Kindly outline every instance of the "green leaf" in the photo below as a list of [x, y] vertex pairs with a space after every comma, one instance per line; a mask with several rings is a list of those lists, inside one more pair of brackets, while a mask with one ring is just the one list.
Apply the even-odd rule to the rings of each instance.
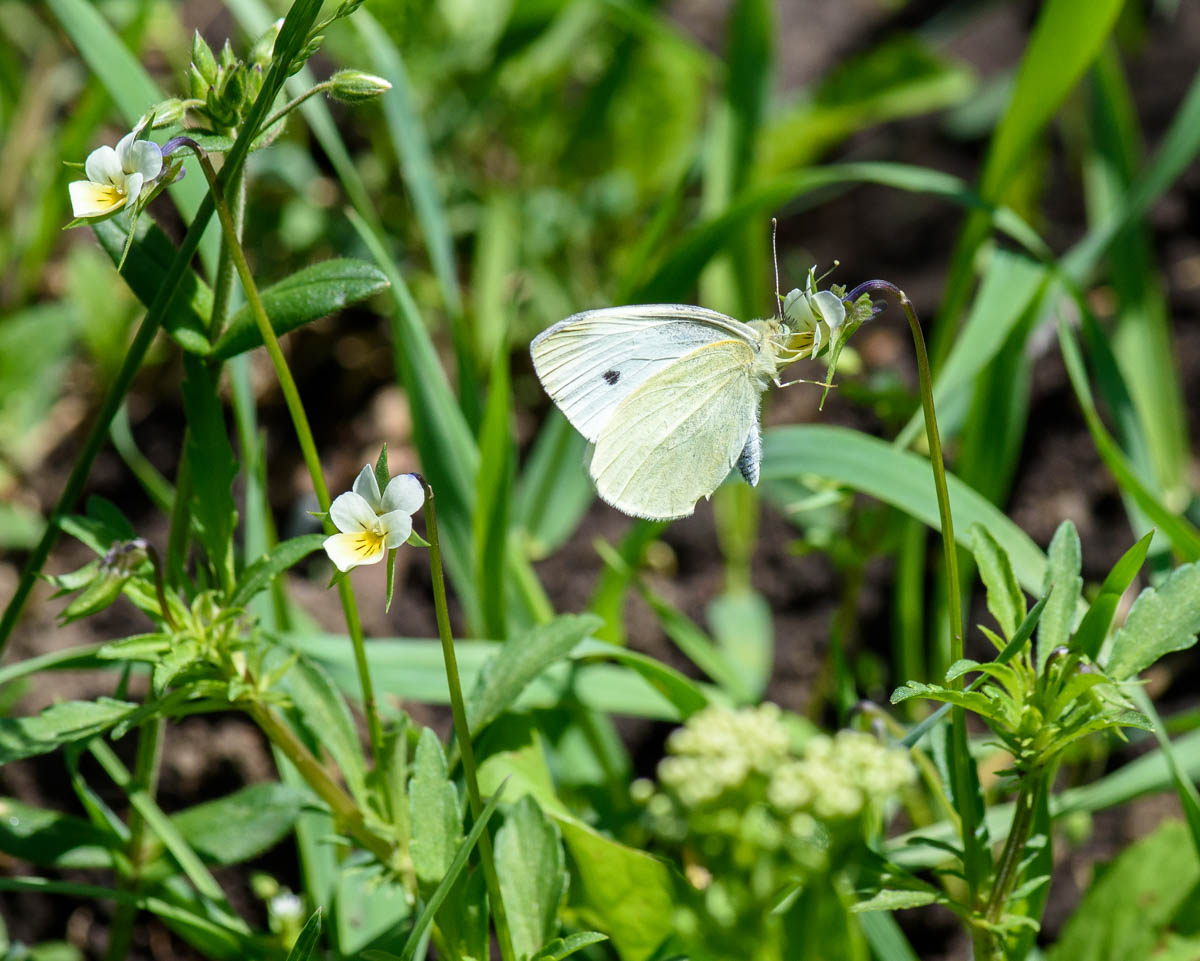
[[[283, 677], [281, 685], [298, 711], [313, 744], [325, 749], [335, 760], [353, 796], [361, 803], [366, 803], [367, 794], [365, 764], [359, 739], [348, 706], [322, 666], [303, 656], [295, 661]], [[272, 652], [276, 661], [267, 665], [268, 670], [287, 656], [282, 649]]]
[[514, 524], [524, 532], [526, 552], [535, 560], [544, 558], [563, 545], [572, 534], [595, 497], [594, 487], [583, 465], [587, 441], [556, 408], [548, 414], [533, 444], [517, 487], [514, 511]]
[[49, 752], [63, 745], [91, 737], [112, 727], [138, 708], [137, 704], [102, 697], [95, 701], [69, 701], [50, 706], [36, 716], [13, 718], [0, 718], [0, 766], [16, 760]]
[[775, 633], [771, 609], [765, 598], [752, 588], [723, 590], [707, 606], [707, 619], [716, 643], [725, 654], [732, 668], [739, 673], [747, 690], [756, 698], [762, 698], [774, 666]]
[[309, 961], [320, 937], [322, 922], [322, 913], [319, 906], [308, 919], [298, 936], [287, 956], [287, 961]]
[[1110, 677], [1119, 680], [1135, 677], [1167, 653], [1192, 647], [1200, 630], [1200, 562], [1177, 567], [1157, 588], [1145, 588], [1135, 601], [1124, 624], [1116, 633], [1106, 668]]
[[993, 137], [981, 179], [980, 191], [986, 198], [997, 199], [1016, 172], [1019, 163], [1098, 53], [1122, 6], [1121, 0], [1099, 0], [1081, 5], [1075, 0], [1049, 0], [1042, 7], [1020, 65], [1009, 105]]
[[496, 655], [485, 664], [467, 703], [467, 720], [473, 737], [477, 737], [488, 724], [517, 699], [526, 686], [548, 667], [563, 658], [582, 640], [593, 632], [600, 624], [599, 617], [584, 615], [563, 615], [505, 643]]
[[55, 811], [34, 807], [13, 798], [0, 798], [0, 853], [46, 867], [107, 869], [111, 867], [114, 849], [121, 849], [120, 839], [88, 821]]
[[506, 561], [513, 468], [514, 460], [512, 419], [507, 346], [503, 345], [496, 353], [489, 380], [487, 401], [480, 432], [478, 473], [476, 479], [476, 508], [473, 520], [473, 539], [476, 581], [480, 593], [483, 628], [486, 636], [501, 640], [508, 637], [506, 602], [509, 569]]
[[519, 958], [536, 954], [557, 932], [559, 907], [566, 893], [568, 879], [565, 867], [565, 857], [558, 830], [544, 815], [534, 799], [527, 794], [512, 806], [496, 836], [495, 849], [496, 871], [512, 937], [512, 944]]
[[1081, 547], [1078, 534], [1072, 522], [1067, 520], [1060, 524], [1048, 548], [1048, 562], [1042, 593], [1048, 598], [1037, 633], [1037, 668], [1039, 675], [1044, 673], [1046, 661], [1053, 650], [1069, 642], [1083, 583], [1081, 575]]
[[1132, 583], [1144, 561], [1153, 536], [1151, 531], [1123, 554], [1110, 571], [1079, 625], [1069, 644], [1072, 649], [1083, 653], [1093, 660], [1097, 658], [1121, 597]]
[[560, 961], [586, 947], [609, 939], [606, 935], [593, 931], [573, 933], [565, 938], [556, 938], [545, 945], [545, 947], [532, 957], [529, 961]]
[[[326, 261], [303, 268], [285, 279], [261, 291], [262, 302], [275, 333], [280, 336], [384, 290], [389, 286], [388, 279], [377, 267], [364, 261], [343, 258]], [[244, 305], [230, 318], [227, 330], [212, 350], [213, 359], [224, 360], [262, 345], [262, 339], [249, 305]]]
[[277, 844], [289, 834], [303, 807], [311, 799], [307, 792], [276, 782], [267, 782], [248, 786], [224, 797], [197, 805], [172, 815], [171, 819], [180, 834], [200, 855], [213, 862], [226, 865], [240, 863], [257, 856]]
[[573, 658], [583, 659], [593, 656], [611, 659], [620, 662], [635, 671], [674, 705], [682, 720], [710, 704], [709, 696], [692, 680], [673, 668], [647, 655], [619, 646], [589, 638], [581, 642], [572, 652]]
[[411, 851], [414, 868], [420, 882], [432, 886], [441, 882], [449, 870], [461, 838], [462, 824], [457, 791], [449, 779], [445, 756], [441, 744], [432, 730], [424, 727], [419, 737], [413, 763], [413, 773], [410, 789], [410, 815], [413, 833]]
[[558, 817], [557, 821], [580, 883], [572, 888], [571, 902], [583, 923], [609, 935], [622, 961], [647, 961], [674, 931], [674, 889], [671, 875], [666, 865], [650, 855], [606, 837], [574, 818]]
[[[97, 239], [115, 265], [125, 258], [120, 274], [141, 303], [148, 306], [153, 302], [163, 278], [177, 253], [175, 246], [161, 229], [148, 218], [139, 219], [139, 226], [126, 254], [127, 231], [114, 220], [107, 220], [91, 225]], [[183, 273], [174, 299], [163, 319], [163, 327], [185, 350], [204, 355], [212, 349], [206, 331], [213, 307], [213, 292], [191, 269]]]
[[201, 527], [200, 537], [212, 567], [223, 585], [232, 587], [234, 563], [232, 537], [236, 516], [232, 487], [237, 474], [237, 468], [214, 372], [202, 362], [185, 354], [184, 404], [188, 422], [187, 451], [193, 469], [193, 515]]
[[325, 534], [310, 534], [291, 538], [277, 544], [265, 555], [246, 567], [238, 578], [234, 592], [229, 600], [229, 606], [243, 607], [261, 591], [268, 587], [273, 579], [311, 553], [321, 549]]
[[908, 909], [935, 903], [948, 903], [946, 896], [935, 890], [922, 891], [912, 890], [886, 890], [868, 899], [855, 903], [851, 910], [857, 913], [884, 910], [888, 911]]
[[488, 801], [464, 841], [460, 844], [441, 881], [427, 900], [424, 908], [412, 928], [401, 955], [398, 961], [413, 961], [417, 950], [423, 943], [424, 933], [458, 881], [472, 851], [486, 827], [502, 796], [502, 791], [498, 791]]
[[1011, 639], [1026, 615], [1025, 599], [1006, 553], [982, 524], [972, 524], [969, 531], [981, 578], [987, 589], [987, 607], [999, 624], [1006, 639]]
[[[941, 529], [930, 463], [924, 458], [897, 449], [882, 440], [849, 429], [822, 425], [804, 425], [772, 428], [764, 432], [762, 479], [765, 485], [777, 480], [815, 476], [831, 479], [897, 507], [935, 530]], [[975, 522], [983, 525], [1008, 556], [1019, 585], [1031, 593], [1039, 593], [1045, 575], [1046, 559], [1035, 543], [1001, 511], [952, 474], [946, 475], [957, 538], [961, 546], [970, 547], [966, 533]]]
[[1158, 958], [1157, 948], [1171, 930], [1178, 911], [1200, 879], [1200, 863], [1183, 824], [1169, 820], [1147, 837], [1125, 849], [1094, 882], [1063, 929], [1058, 941], [1047, 953], [1047, 961], [1126, 961], [1130, 958]]
[[358, 854], [341, 863], [336, 885], [336, 892], [331, 912], [333, 916], [337, 950], [346, 958], [357, 957], [367, 946], [377, 943], [394, 943], [413, 913], [409, 896], [400, 883], [382, 876], [368, 855]]
[[96, 653], [97, 658], [108, 660], [125, 660], [154, 662], [172, 646], [172, 635], [158, 632], [132, 636], [102, 645]]
[[859, 926], [875, 957], [880, 961], [920, 961], [901, 929], [889, 912], [864, 911], [858, 914]]

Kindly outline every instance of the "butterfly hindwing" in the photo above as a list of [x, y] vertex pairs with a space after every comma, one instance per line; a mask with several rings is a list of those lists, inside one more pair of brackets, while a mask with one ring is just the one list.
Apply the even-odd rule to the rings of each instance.
[[697, 348], [731, 340], [754, 344], [758, 338], [752, 327], [714, 311], [688, 305], [654, 304], [592, 310], [573, 315], [542, 332], [530, 345], [535, 370], [547, 391], [572, 424], [590, 441], [595, 443], [617, 408], [643, 385]]
[[649, 378], [620, 402], [609, 420], [609, 426], [600, 431], [589, 467], [601, 498], [627, 513], [652, 519], [671, 519], [691, 515], [696, 502], [719, 486], [737, 462], [756, 423], [761, 388], [752, 375], [755, 356], [752, 346], [741, 340], [726, 339], [696, 348]]

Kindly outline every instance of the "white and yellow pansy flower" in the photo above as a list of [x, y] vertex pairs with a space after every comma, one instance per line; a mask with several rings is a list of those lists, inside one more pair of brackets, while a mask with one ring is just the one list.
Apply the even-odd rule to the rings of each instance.
[[68, 184], [74, 218], [90, 221], [110, 216], [127, 207], [133, 209], [142, 195], [151, 193], [163, 167], [163, 154], [159, 145], [151, 141], [137, 139], [139, 131], [135, 131], [122, 138], [115, 149], [106, 145], [98, 148], [89, 155], [84, 165], [87, 180], [76, 181]]
[[385, 557], [387, 551], [404, 543], [412, 532], [412, 515], [424, 504], [424, 489], [414, 474], [398, 475], [390, 480], [382, 494], [372, 469], [368, 464], [358, 475], [351, 491], [339, 495], [332, 503], [329, 515], [339, 532], [327, 538], [322, 545], [337, 569], [346, 572], [357, 566], [377, 563]]

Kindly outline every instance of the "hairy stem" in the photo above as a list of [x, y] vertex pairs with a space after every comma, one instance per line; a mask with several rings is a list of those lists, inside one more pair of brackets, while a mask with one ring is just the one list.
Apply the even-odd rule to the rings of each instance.
[[[425, 493], [426, 534], [430, 544], [430, 563], [436, 615], [439, 630], [449, 691], [455, 733], [459, 746], [472, 817], [478, 820], [484, 806], [478, 784], [477, 771], [450, 625], [433, 490], [425, 480], [421, 478]], [[515, 961], [515, 955], [497, 875], [495, 870], [490, 830], [485, 828], [479, 837], [478, 848], [503, 961]]]

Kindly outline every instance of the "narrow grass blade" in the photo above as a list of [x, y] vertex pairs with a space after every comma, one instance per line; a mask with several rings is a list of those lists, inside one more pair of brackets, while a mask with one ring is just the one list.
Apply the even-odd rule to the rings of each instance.
[[319, 907], [310, 917], [302, 929], [287, 956], [287, 961], [309, 961], [320, 936], [322, 925], [322, 913]]

